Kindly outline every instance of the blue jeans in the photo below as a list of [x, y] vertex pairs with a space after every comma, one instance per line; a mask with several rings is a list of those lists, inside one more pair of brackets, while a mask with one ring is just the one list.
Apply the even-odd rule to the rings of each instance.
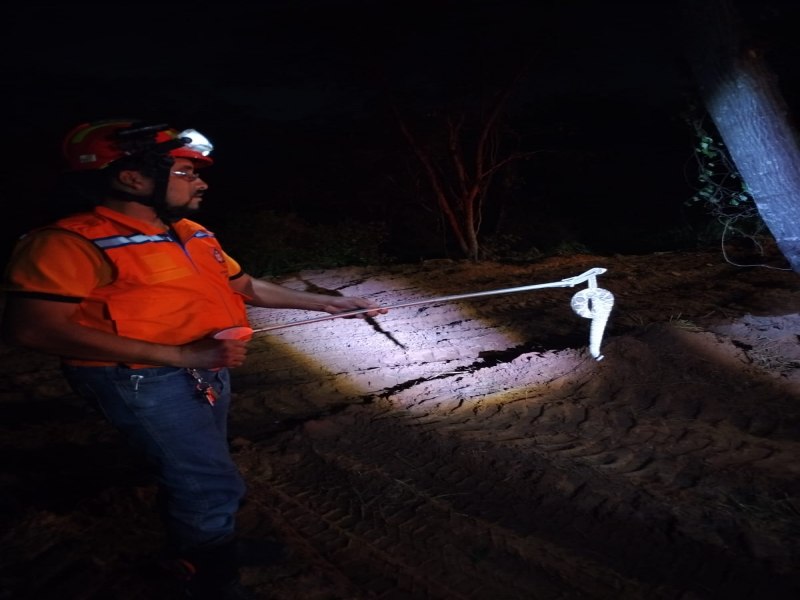
[[235, 527], [235, 516], [245, 492], [245, 484], [230, 455], [227, 437], [227, 416], [231, 398], [229, 373], [227, 369], [216, 371], [199, 370], [201, 376], [215, 388], [218, 398], [212, 407], [196, 388], [196, 383], [185, 369], [169, 367], [134, 369], [118, 367], [77, 367], [64, 365], [64, 374], [75, 391], [96, 405], [103, 413], [108, 421], [118, 429], [132, 448], [144, 456], [159, 484], [159, 503], [171, 551], [181, 554], [199, 547], [219, 544], [231, 538]]

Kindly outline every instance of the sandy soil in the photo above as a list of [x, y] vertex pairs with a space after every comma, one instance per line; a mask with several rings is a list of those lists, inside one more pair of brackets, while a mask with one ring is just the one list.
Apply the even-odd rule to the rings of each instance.
[[[457, 294], [561, 281], [595, 267], [608, 269], [596, 281], [616, 298], [597, 361], [588, 352], [590, 321], [574, 313], [569, 302], [586, 284], [399, 308], [376, 320], [336, 319], [262, 333], [252, 343], [247, 364], [234, 374], [236, 400], [231, 416], [232, 448], [251, 488], [239, 522], [243, 535], [282, 538], [291, 552], [281, 565], [244, 568], [244, 581], [265, 598], [286, 600], [435, 599], [788, 599], [800, 596], [800, 278], [789, 270], [733, 267], [715, 251], [615, 257], [571, 256], [515, 265], [450, 262], [300, 273], [282, 280], [288, 286], [370, 296], [386, 305]], [[175, 587], [152, 563], [161, 542], [153, 510], [154, 488], [110, 427], [69, 392], [52, 358], [2, 347], [2, 549], [0, 598], [118, 599], [170, 598]], [[257, 310], [250, 315], [256, 328], [311, 317], [308, 313]], [[779, 256], [766, 261], [784, 268]]]

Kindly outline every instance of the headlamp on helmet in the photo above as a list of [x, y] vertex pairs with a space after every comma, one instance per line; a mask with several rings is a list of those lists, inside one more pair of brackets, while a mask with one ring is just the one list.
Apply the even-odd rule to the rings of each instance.
[[206, 158], [213, 150], [213, 145], [207, 137], [194, 129], [186, 129], [178, 134], [178, 137], [184, 141], [184, 147], [192, 151], [199, 153]]

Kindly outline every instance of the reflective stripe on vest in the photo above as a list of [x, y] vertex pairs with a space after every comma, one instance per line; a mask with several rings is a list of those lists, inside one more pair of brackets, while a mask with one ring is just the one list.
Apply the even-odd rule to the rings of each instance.
[[[155, 242], [171, 242], [175, 241], [169, 233], [150, 235], [142, 234], [136, 234], [129, 236], [114, 236], [90, 240], [97, 246], [102, 249], [107, 249], [120, 247], [130, 245], [136, 245]], [[215, 237], [212, 233], [205, 231], [197, 231], [191, 236], [196, 238], [209, 237]]]

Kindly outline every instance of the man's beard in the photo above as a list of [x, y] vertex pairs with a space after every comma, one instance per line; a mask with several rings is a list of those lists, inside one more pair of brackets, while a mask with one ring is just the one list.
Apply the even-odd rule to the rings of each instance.
[[197, 213], [200, 209], [199, 204], [195, 207], [191, 207], [191, 200], [189, 203], [179, 206], [162, 206], [157, 210], [158, 214], [162, 221], [169, 222], [175, 222], [184, 218], [187, 218]]

